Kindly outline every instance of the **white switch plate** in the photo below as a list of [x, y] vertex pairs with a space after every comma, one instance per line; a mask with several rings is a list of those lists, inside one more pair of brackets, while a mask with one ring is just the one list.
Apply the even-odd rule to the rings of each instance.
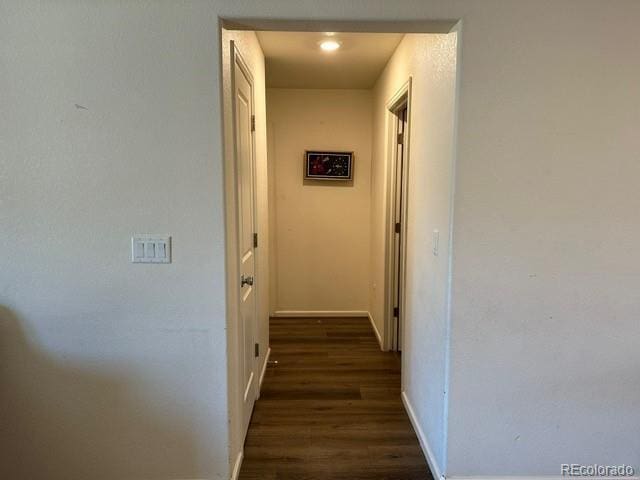
[[433, 230], [432, 243], [433, 256], [438, 256], [439, 250], [439, 230]]
[[132, 263], [171, 263], [171, 236], [163, 234], [134, 234], [131, 240], [131, 259]]

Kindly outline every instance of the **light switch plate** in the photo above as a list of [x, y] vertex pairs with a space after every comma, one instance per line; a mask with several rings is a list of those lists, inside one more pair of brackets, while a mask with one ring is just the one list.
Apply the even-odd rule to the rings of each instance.
[[439, 230], [435, 230], [433, 231], [432, 240], [432, 248], [433, 254], [434, 256], [438, 256], [439, 252]]
[[171, 236], [164, 234], [134, 234], [131, 240], [131, 259], [132, 263], [171, 263]]

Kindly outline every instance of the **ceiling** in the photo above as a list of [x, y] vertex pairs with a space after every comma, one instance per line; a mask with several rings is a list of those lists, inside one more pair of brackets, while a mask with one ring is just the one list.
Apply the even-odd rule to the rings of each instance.
[[[256, 32], [266, 58], [266, 78], [267, 88], [287, 88], [366, 89], [372, 87], [402, 38], [404, 34], [390, 33], [335, 33], [331, 34], [316, 32], [283, 32], [264, 31]], [[340, 48], [333, 52], [323, 52], [318, 45], [328, 39], [335, 40], [341, 44]]]

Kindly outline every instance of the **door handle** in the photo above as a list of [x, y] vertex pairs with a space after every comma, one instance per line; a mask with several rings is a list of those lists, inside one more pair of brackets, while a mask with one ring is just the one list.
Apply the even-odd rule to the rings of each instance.
[[254, 280], [253, 276], [249, 276], [245, 277], [244, 275], [241, 275], [241, 289], [244, 285], [248, 285], [252, 286], [254, 282]]

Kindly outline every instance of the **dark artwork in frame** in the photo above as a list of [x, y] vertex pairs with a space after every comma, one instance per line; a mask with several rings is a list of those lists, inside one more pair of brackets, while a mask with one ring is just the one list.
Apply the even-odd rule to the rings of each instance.
[[353, 152], [315, 151], [305, 151], [304, 178], [308, 180], [337, 180], [348, 181], [353, 179]]

